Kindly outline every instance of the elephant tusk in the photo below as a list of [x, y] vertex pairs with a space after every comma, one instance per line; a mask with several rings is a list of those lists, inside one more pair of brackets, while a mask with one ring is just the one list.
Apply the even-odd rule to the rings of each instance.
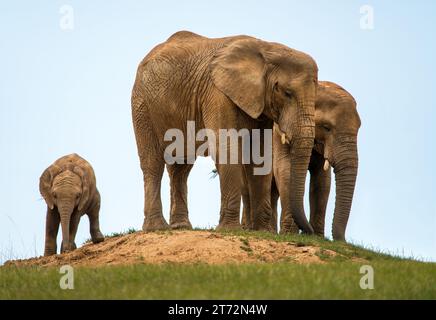
[[328, 160], [329, 159], [325, 159], [324, 168], [323, 166], [324, 171], [325, 171], [329, 170], [330, 166], [330, 164]]
[[286, 138], [285, 133], [282, 133], [281, 138], [281, 143], [283, 144], [287, 144], [285, 143], [289, 144], [289, 140]]

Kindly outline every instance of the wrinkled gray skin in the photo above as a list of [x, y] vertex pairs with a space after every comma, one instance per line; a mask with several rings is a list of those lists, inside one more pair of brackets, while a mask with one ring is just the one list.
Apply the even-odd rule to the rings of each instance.
[[79, 222], [82, 215], [87, 214], [90, 222], [90, 232], [93, 243], [103, 242], [104, 237], [100, 230], [99, 225], [100, 195], [96, 187], [96, 181], [93, 169], [88, 162], [76, 154], [70, 154], [59, 159], [46, 169], [40, 178], [40, 192], [47, 204], [46, 229], [45, 249], [44, 254], [46, 256], [56, 254], [57, 250], [56, 240], [60, 223], [62, 227], [62, 238], [61, 253], [67, 252], [76, 248], [76, 244], [74, 242]]
[[[303, 206], [304, 184], [314, 139], [314, 107], [317, 83], [317, 65], [310, 56], [277, 43], [267, 42], [247, 36], [241, 36], [213, 39], [203, 37], [187, 31], [182, 31], [173, 35], [165, 42], [155, 47], [139, 65], [136, 79], [132, 92], [132, 115], [140, 162], [144, 180], [144, 232], [169, 228], [163, 216], [160, 194], [161, 180], [165, 165], [164, 150], [173, 141], [164, 141], [165, 132], [170, 129], [180, 129], [187, 138], [187, 121], [195, 121], [196, 129], [209, 128], [218, 137], [218, 129], [271, 129], [274, 120], [292, 143], [293, 154], [289, 161], [293, 163], [291, 172], [293, 208], [292, 212], [299, 227], [309, 234], [314, 232], [305, 216]], [[253, 165], [237, 165], [216, 163], [220, 178], [221, 198], [221, 209], [218, 229], [240, 228], [240, 206], [242, 173], [247, 176], [249, 187], [253, 189], [252, 206], [254, 210], [251, 228], [271, 230], [271, 207], [270, 198], [271, 176], [252, 176]], [[172, 228], [190, 228], [187, 204], [187, 178], [192, 165], [186, 163], [186, 152], [183, 164], [167, 165], [171, 181], [171, 216], [170, 223]], [[215, 149], [219, 160], [218, 138]]]
[[[315, 110], [316, 136], [309, 167], [310, 177], [310, 222], [317, 235], [324, 236], [325, 214], [330, 190], [331, 180], [330, 164], [334, 169], [336, 181], [336, 200], [332, 232], [334, 240], [345, 240], [345, 232], [350, 212], [357, 174], [358, 167], [357, 136], [361, 123], [354, 98], [346, 91], [335, 83], [319, 81]], [[290, 169], [289, 164], [289, 157], [290, 147], [286, 140], [282, 137], [282, 133], [275, 127], [273, 139], [273, 152], [274, 174], [271, 193], [272, 197], [271, 201], [273, 210], [272, 228], [277, 230], [277, 201], [280, 196], [282, 211], [281, 228], [287, 228], [287, 232], [298, 233], [299, 229], [295, 222], [285, 226], [282, 219], [291, 208], [288, 195], [290, 191], [288, 178]], [[246, 197], [244, 203], [243, 224], [246, 225], [246, 206], [249, 196], [248, 188], [244, 188], [243, 193]]]

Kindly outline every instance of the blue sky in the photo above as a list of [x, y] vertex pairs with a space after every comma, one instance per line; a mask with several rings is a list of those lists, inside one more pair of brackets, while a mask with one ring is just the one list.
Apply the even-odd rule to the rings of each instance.
[[[0, 263], [6, 259], [43, 254], [45, 205], [39, 194], [38, 179], [43, 170], [57, 158], [68, 153], [77, 152], [90, 161], [96, 172], [98, 186], [102, 195], [101, 228], [106, 233], [141, 227], [143, 202], [142, 179], [130, 117], [130, 93], [138, 63], [151, 48], [179, 30], [189, 30], [210, 37], [244, 34], [282, 43], [310, 54], [318, 61], [320, 80], [336, 81], [355, 96], [362, 122], [359, 138], [360, 168], [352, 211], [346, 237], [353, 242], [399, 254], [436, 261], [435, 142], [436, 133], [435, 124], [436, 45], [434, 39], [436, 3], [432, 1], [275, 1], [160, 1], [151, 3], [144, 1], [9, 1], [0, 3], [0, 168]], [[195, 227], [216, 226], [219, 218], [219, 179], [210, 179], [213, 162], [204, 157], [196, 163], [189, 180], [189, 205], [191, 221]], [[369, 4], [374, 10], [374, 30], [360, 29], [360, 7]], [[74, 30], [63, 30], [60, 26], [61, 17], [60, 8], [64, 5], [72, 6], [74, 15]], [[164, 176], [162, 193], [164, 213], [168, 218], [169, 206], [168, 178]], [[81, 222], [76, 242], [80, 244], [89, 237], [88, 222], [85, 217]], [[329, 236], [334, 205], [333, 189], [327, 214], [326, 231]]]

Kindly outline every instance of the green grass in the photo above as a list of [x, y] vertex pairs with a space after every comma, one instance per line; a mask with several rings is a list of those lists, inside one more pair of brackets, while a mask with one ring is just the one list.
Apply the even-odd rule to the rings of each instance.
[[[368, 250], [362, 247], [324, 240], [315, 237], [297, 236], [293, 235], [281, 236], [258, 232], [226, 232], [239, 238], [242, 246], [250, 251], [250, 238], [257, 237], [289, 242], [302, 246], [309, 245], [316, 245], [324, 249], [318, 254], [320, 258], [330, 262], [326, 264], [301, 265], [290, 263], [265, 263], [238, 265], [225, 265], [213, 266], [201, 264], [191, 265], [166, 264], [162, 265], [143, 265], [94, 268], [78, 267], [74, 269], [75, 290], [61, 290], [59, 286], [61, 275], [58, 268], [46, 268], [28, 267], [24, 268], [8, 267], [0, 267], [0, 299], [231, 299], [436, 299], [436, 264], [415, 261]], [[372, 266], [374, 270], [374, 290], [362, 290], [359, 285], [362, 275], [359, 271], [363, 264]], [[328, 249], [340, 253], [340, 257], [332, 258], [323, 251]], [[366, 262], [350, 261], [351, 257], [366, 259]]]
[[359, 264], [347, 262], [319, 265], [273, 264], [208, 266], [206, 265], [140, 265], [124, 267], [76, 268], [74, 273], [75, 281], [75, 290], [61, 290], [59, 286], [60, 275], [58, 269], [26, 268], [8, 268], [0, 270], [0, 299], [7, 299], [436, 299], [436, 270], [433, 265], [406, 261], [372, 262], [374, 270], [374, 290], [362, 290], [359, 285], [361, 276]]

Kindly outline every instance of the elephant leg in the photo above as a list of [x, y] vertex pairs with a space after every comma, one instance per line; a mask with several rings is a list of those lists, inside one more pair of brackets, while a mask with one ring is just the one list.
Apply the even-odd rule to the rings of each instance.
[[176, 164], [171, 165], [167, 165], [167, 168], [170, 180], [171, 194], [170, 224], [172, 229], [192, 229], [192, 226], [189, 220], [187, 197], [188, 190], [187, 187], [187, 180], [190, 172], [193, 166], [192, 164]]
[[152, 231], [169, 229], [169, 226], [164, 217], [162, 211], [161, 194], [160, 196], [161, 186], [161, 181], [164, 169], [164, 162], [154, 159], [154, 161], [147, 161], [144, 163], [150, 163], [149, 167], [145, 164], [143, 165], [144, 189], [145, 198], [143, 231], [147, 232]]
[[278, 192], [280, 196], [281, 211], [280, 222], [280, 233], [288, 233], [295, 234], [299, 232], [299, 229], [292, 216], [290, 196], [290, 174], [291, 170], [290, 149], [289, 144], [274, 144], [274, 155], [273, 160], [274, 174], [274, 178]]
[[74, 211], [71, 217], [70, 224], [70, 229], [69, 227], [70, 233], [70, 246], [71, 250], [73, 250], [77, 248], [76, 244], [75, 243], [75, 239], [80, 221], [81, 216], [77, 210], [74, 210]]
[[142, 128], [136, 128], [135, 132], [136, 134], [138, 153], [139, 153], [141, 169], [143, 173], [144, 191], [144, 220], [142, 230], [146, 232], [169, 229], [169, 226], [164, 217], [162, 212], [161, 193], [161, 181], [165, 166], [165, 162], [163, 158], [164, 151], [162, 150], [154, 143], [157, 139], [152, 133], [150, 127]]
[[272, 208], [271, 224], [272, 230], [276, 233], [277, 233], [278, 223], [278, 210], [277, 206], [278, 206], [279, 195], [276, 183], [274, 177], [272, 178], [271, 189], [271, 210]]
[[217, 226], [217, 230], [233, 229], [237, 229], [241, 228], [240, 219], [241, 188], [241, 166], [232, 164], [217, 164], [216, 166], [218, 171], [220, 180], [221, 202], [220, 216], [219, 225]]
[[98, 200], [95, 206], [92, 209], [91, 208], [87, 214], [89, 219], [90, 226], [90, 230], [91, 238], [93, 243], [98, 243], [104, 241], [104, 236], [101, 231], [100, 229], [99, 222], [100, 200], [100, 196], [98, 193]]
[[53, 255], [57, 253], [57, 246], [56, 241], [58, 233], [60, 222], [60, 217], [58, 212], [56, 208], [52, 210], [48, 207], [46, 218], [46, 232], [45, 243], [44, 256]]
[[[229, 130], [241, 127], [240, 121], [238, 117], [245, 116], [241, 114], [230, 100], [225, 95], [219, 95], [214, 98], [211, 107], [203, 108], [203, 117], [204, 127], [212, 130], [217, 138], [214, 145], [210, 144], [209, 151], [215, 163], [219, 178], [220, 184], [221, 202], [219, 223], [216, 230], [231, 229], [241, 229], [240, 216], [241, 195], [242, 169], [241, 162], [232, 163], [232, 155], [234, 158], [236, 152], [237, 159], [241, 159], [241, 138], [238, 139], [238, 146], [224, 141], [227, 137], [222, 136], [222, 130]], [[230, 157], [230, 163], [227, 162]]]
[[246, 176], [245, 169], [242, 174], [242, 183], [241, 190], [243, 206], [242, 215], [242, 219], [241, 223], [243, 228], [246, 229], [251, 229], [252, 227], [251, 213], [251, 209], [249, 191], [248, 181]]
[[310, 189], [309, 193], [310, 207], [310, 223], [314, 229], [315, 233], [320, 236], [324, 236], [325, 222], [325, 217], [331, 184], [331, 169], [324, 171], [323, 167], [325, 158], [315, 151], [313, 150], [309, 170], [311, 175], [310, 180]]
[[251, 216], [252, 228], [255, 230], [262, 230], [271, 231], [271, 221], [272, 217], [271, 200], [271, 184], [272, 174], [260, 175], [255, 175], [253, 170], [254, 166], [250, 164], [244, 166], [249, 187], [250, 197], [249, 195], [250, 200]]

